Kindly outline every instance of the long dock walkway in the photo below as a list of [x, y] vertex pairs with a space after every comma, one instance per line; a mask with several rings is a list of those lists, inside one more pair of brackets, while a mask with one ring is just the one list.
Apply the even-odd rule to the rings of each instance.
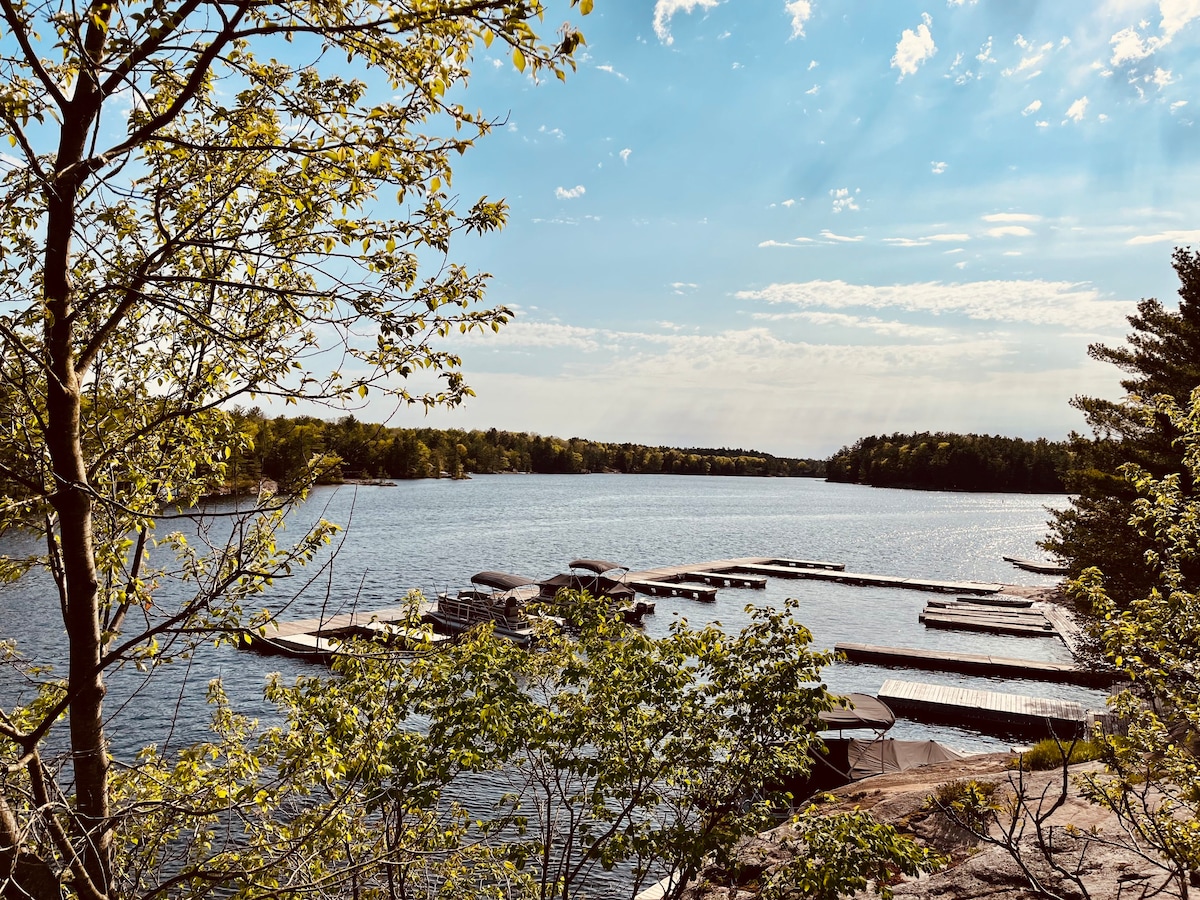
[[646, 585], [646, 593], [671, 594], [670, 588], [652, 587], [656, 583], [674, 584], [682, 581], [695, 580], [701, 575], [742, 573], [762, 576], [830, 581], [861, 586], [888, 587], [950, 593], [959, 593], [983, 595], [1000, 593], [1002, 584], [938, 580], [849, 572], [844, 571], [844, 564], [827, 561], [764, 557], [730, 559], [668, 567], [628, 573], [625, 582], [641, 592]]
[[856, 643], [837, 643], [834, 649], [846, 657], [847, 662], [879, 665], [889, 667], [954, 672], [988, 677], [1015, 678], [1054, 683], [1064, 683], [1096, 688], [1108, 688], [1120, 676], [1116, 673], [1079, 667], [1071, 663], [1061, 663], [916, 648], [890, 647]]
[[1099, 714], [1091, 712], [1078, 702], [970, 689], [952, 686], [888, 679], [878, 692], [878, 697], [899, 716], [925, 722], [951, 724], [1001, 736], [1018, 736], [1029, 738], [1055, 737], [1069, 739], [1084, 734]]

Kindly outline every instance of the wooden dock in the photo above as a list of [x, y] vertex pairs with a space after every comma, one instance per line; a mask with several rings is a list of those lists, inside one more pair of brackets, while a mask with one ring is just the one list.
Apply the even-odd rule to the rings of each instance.
[[1017, 736], [1028, 739], [1054, 737], [1069, 739], [1086, 733], [1099, 713], [1092, 713], [1078, 702], [970, 689], [952, 686], [888, 679], [878, 693], [879, 698], [899, 716], [923, 722], [950, 724], [1000, 736]]
[[[296, 620], [270, 623], [265, 628], [265, 634], [253, 629], [243, 632], [244, 641], [238, 645], [261, 653], [284, 655], [326, 662], [336, 652], [338, 640], [354, 635], [366, 636], [376, 630], [378, 625], [405, 622], [413, 611], [411, 606], [401, 605], [370, 611], [362, 611]], [[423, 603], [418, 611], [423, 614], [434, 607], [432, 603]]]
[[998, 678], [1015, 678], [1106, 689], [1121, 676], [1117, 673], [1083, 668], [1071, 663], [1060, 663], [915, 648], [889, 647], [856, 643], [838, 643], [834, 649], [845, 656], [848, 662], [878, 665], [886, 667], [944, 671]]
[[1059, 632], [1040, 609], [1017, 609], [976, 605], [960, 602], [946, 603], [930, 602], [918, 619], [930, 628], [985, 632], [1006, 635], [1040, 637], [1059, 637]]

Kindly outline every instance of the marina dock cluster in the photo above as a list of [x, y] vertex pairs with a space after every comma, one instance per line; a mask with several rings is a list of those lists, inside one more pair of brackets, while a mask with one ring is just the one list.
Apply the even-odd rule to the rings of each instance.
[[[930, 600], [919, 618], [928, 627], [1062, 640], [1075, 654], [1080, 632], [1069, 613], [1062, 608], [1002, 594], [1002, 584], [924, 579], [845, 571], [844, 563], [772, 557], [744, 557], [626, 572], [619, 579], [626, 589], [654, 597], [677, 597], [712, 603], [720, 587], [764, 588], [769, 578], [804, 579], [962, 595], [952, 600]], [[904, 718], [962, 726], [999, 735], [1074, 737], [1102, 715], [1074, 702], [889, 679], [880, 688], [879, 697]], [[351, 637], [382, 637], [405, 646], [427, 646], [450, 638], [428, 626], [412, 627], [412, 606], [396, 607], [272, 624], [266, 630], [247, 634], [245, 645], [253, 650], [325, 661], [337, 653], [341, 643]], [[833, 648], [849, 663], [1072, 684], [1100, 688], [1111, 685], [1112, 674], [1070, 664], [923, 649], [841, 643]], [[437, 611], [433, 602], [414, 612], [427, 615]], [[1023, 568], [1033, 568], [1031, 561], [1004, 558]], [[579, 560], [588, 565], [605, 561]]]

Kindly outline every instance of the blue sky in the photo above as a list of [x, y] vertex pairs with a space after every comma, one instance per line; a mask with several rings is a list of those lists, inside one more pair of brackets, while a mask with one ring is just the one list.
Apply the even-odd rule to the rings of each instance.
[[[1177, 299], [1169, 255], [1176, 244], [1200, 244], [1200, 0], [1099, 0], [1067, 3], [1026, 0], [645, 0], [596, 0], [595, 12], [578, 22], [588, 40], [573, 77], [534, 84], [500, 55], [479, 57], [465, 102], [507, 120], [456, 165], [453, 185], [465, 203], [482, 194], [507, 198], [512, 214], [505, 232], [459, 246], [453, 258], [494, 274], [488, 300], [516, 308], [517, 319], [498, 334], [459, 340], [466, 375], [479, 395], [455, 411], [396, 414], [390, 424], [498, 428], [652, 444], [753, 447], [783, 455], [824, 456], [863, 435], [901, 430], [950, 430], [1061, 438], [1083, 421], [1067, 402], [1074, 394], [1118, 395], [1117, 372], [1085, 355], [1089, 342], [1120, 342], [1137, 298]], [[386, 410], [367, 408], [359, 418], [381, 419]]]

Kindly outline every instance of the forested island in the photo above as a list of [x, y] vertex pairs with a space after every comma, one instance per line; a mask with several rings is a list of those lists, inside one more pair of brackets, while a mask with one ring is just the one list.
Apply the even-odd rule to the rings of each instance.
[[918, 432], [909, 434], [863, 437], [852, 446], [842, 448], [827, 461], [824, 474], [829, 481], [865, 484], [872, 486], [940, 490], [1050, 493], [1067, 491], [1063, 479], [1069, 459], [1068, 443], [984, 435]]
[[628, 443], [606, 443], [574, 437], [568, 439], [494, 429], [478, 430], [391, 427], [364, 423], [349, 415], [332, 422], [308, 416], [267, 418], [258, 409], [236, 413], [237, 427], [247, 440], [234, 457], [230, 475], [240, 487], [255, 484], [264, 477], [285, 485], [308, 470], [314, 459], [321, 460], [321, 483], [335, 483], [348, 479], [374, 479], [461, 478], [476, 474], [515, 473], [558, 474], [600, 473], [802, 477], [823, 477], [826, 469], [823, 460], [779, 457], [759, 451], [723, 448], [676, 448]]

